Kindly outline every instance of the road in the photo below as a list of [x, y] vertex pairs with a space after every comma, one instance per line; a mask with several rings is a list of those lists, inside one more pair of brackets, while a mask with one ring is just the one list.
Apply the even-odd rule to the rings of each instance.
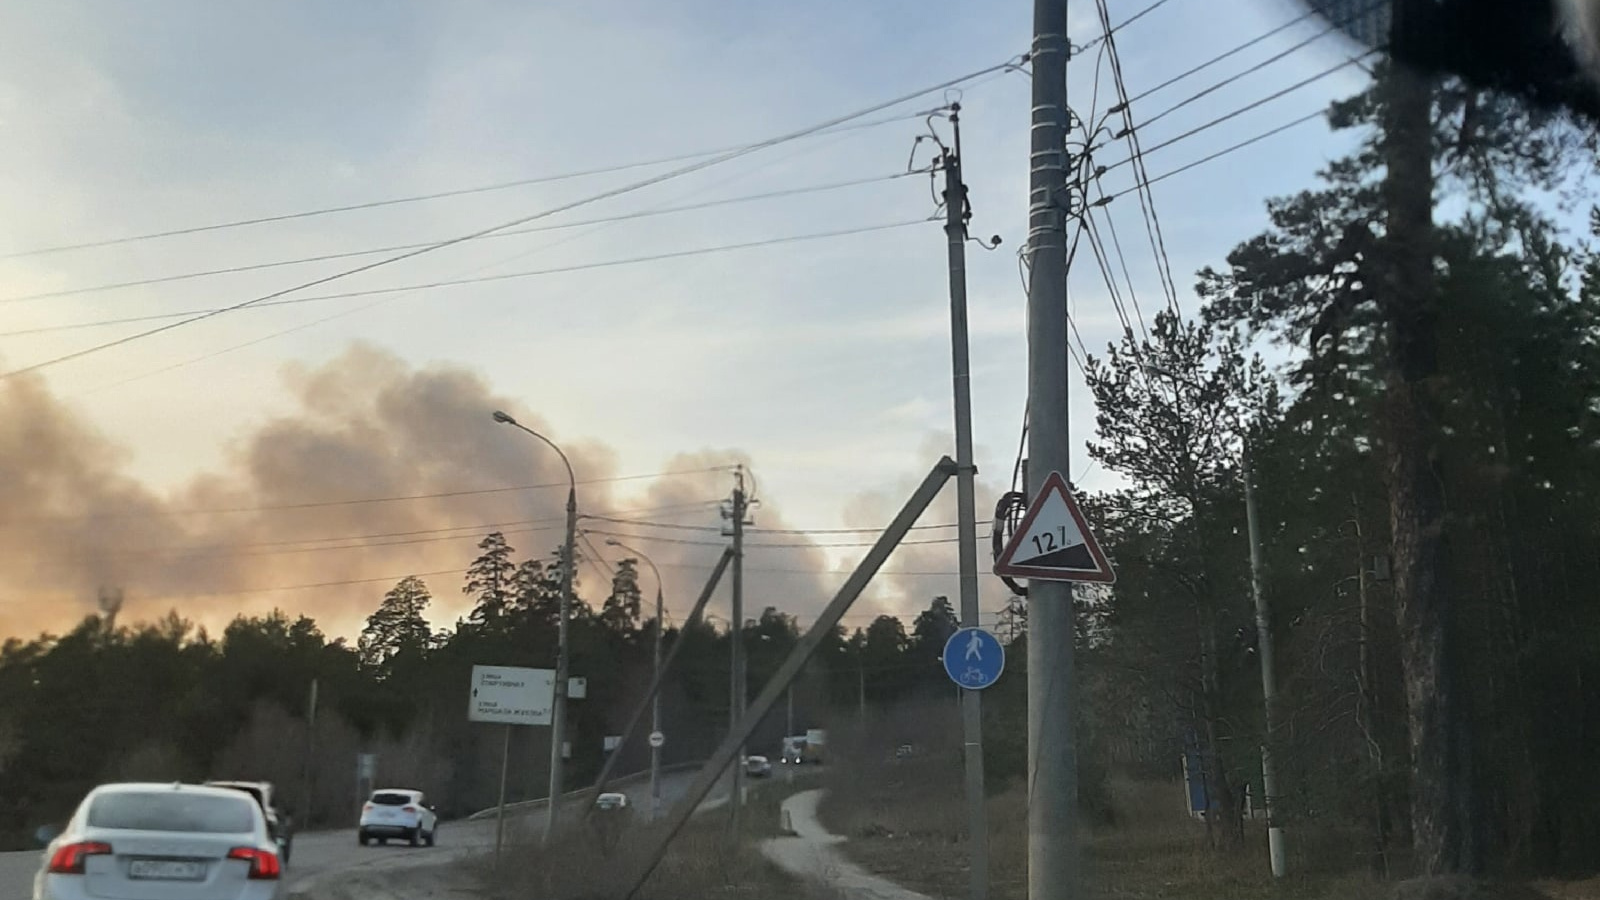
[[[296, 836], [291, 864], [285, 875], [285, 896], [304, 889], [317, 877], [373, 866], [400, 867], [433, 863], [493, 848], [496, 822], [492, 819], [450, 822], [440, 825], [436, 848], [412, 848], [402, 845], [359, 847], [353, 828], [329, 832], [309, 832]], [[0, 900], [31, 900], [33, 878], [41, 863], [40, 851], [0, 852]], [[507, 842], [538, 834], [544, 822], [542, 810], [532, 810], [508, 819]], [[664, 804], [677, 803], [697, 773], [689, 771], [663, 774], [661, 783]], [[638, 800], [644, 800], [647, 793], [640, 784], [620, 788]], [[576, 813], [576, 804], [569, 800], [569, 816]]]

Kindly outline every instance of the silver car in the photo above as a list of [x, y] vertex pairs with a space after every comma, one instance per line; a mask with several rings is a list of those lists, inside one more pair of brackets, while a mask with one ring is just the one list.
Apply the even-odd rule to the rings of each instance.
[[247, 795], [231, 789], [182, 784], [127, 783], [98, 786], [84, 799], [63, 831], [48, 843], [34, 885], [33, 900], [92, 900], [111, 897], [120, 900], [273, 900], [278, 897], [282, 867], [260, 806]]

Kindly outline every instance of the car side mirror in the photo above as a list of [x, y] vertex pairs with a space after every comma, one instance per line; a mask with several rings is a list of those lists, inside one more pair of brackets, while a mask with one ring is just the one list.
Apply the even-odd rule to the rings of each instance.
[[64, 830], [62, 826], [54, 824], [46, 824], [37, 828], [34, 834], [34, 838], [40, 847], [46, 847], [59, 836]]

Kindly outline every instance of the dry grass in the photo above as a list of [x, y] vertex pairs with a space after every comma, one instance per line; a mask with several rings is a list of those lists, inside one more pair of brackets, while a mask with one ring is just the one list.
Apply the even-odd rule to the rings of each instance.
[[[638, 896], [640, 900], [698, 900], [703, 897], [730, 900], [766, 900], [773, 897], [792, 897], [798, 900], [835, 900], [825, 889], [803, 885], [764, 859], [754, 841], [779, 834], [780, 801], [792, 791], [789, 785], [775, 781], [751, 792], [739, 840], [732, 840], [726, 808], [696, 816], [671, 843], [661, 863]], [[497, 878], [480, 863], [480, 874], [492, 897], [522, 900], [613, 900], [623, 895], [664, 829], [659, 825], [646, 825], [636, 819], [610, 819], [596, 814], [583, 829], [574, 829], [554, 846], [541, 848], [536, 841], [522, 840], [509, 849], [502, 866], [504, 877]]]
[[[1258, 826], [1248, 829], [1244, 846], [1231, 852], [1212, 849], [1203, 826], [1184, 815], [1181, 789], [1177, 784], [1117, 782], [1110, 787], [1117, 826], [1085, 829], [1084, 871], [1088, 895], [1119, 900], [1389, 900], [1531, 900], [1540, 896], [1565, 900], [1600, 900], [1597, 883], [1540, 884], [1537, 891], [1524, 885], [1475, 886], [1465, 891], [1443, 884], [1438, 892], [1376, 879], [1370, 874], [1359, 832], [1339, 828], [1300, 829], [1291, 836], [1290, 877], [1276, 884], [1266, 869], [1265, 834]], [[833, 772], [820, 815], [829, 829], [852, 838], [842, 850], [867, 869], [934, 898], [966, 898], [969, 873], [964, 799], [959, 762], [948, 757], [897, 763], [887, 762]], [[1023, 900], [1026, 896], [1026, 801], [1020, 790], [990, 798], [988, 812], [991, 861], [991, 896], [998, 900]]]

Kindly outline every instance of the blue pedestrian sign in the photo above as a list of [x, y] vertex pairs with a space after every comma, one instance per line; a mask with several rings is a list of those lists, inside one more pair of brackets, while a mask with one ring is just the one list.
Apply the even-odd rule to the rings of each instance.
[[1005, 665], [1004, 648], [993, 634], [981, 628], [972, 627], [959, 629], [948, 640], [944, 648], [943, 661], [948, 676], [961, 688], [976, 690], [987, 688], [999, 680]]

